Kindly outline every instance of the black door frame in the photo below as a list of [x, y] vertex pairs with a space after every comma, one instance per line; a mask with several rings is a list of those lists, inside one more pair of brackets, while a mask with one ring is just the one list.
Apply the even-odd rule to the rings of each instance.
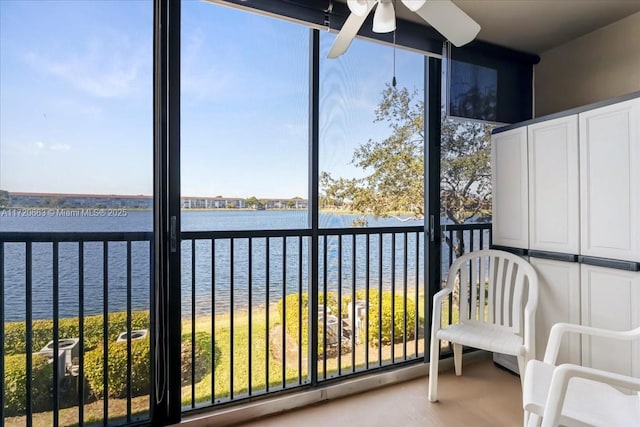
[[424, 146], [424, 180], [425, 198], [424, 202], [425, 222], [425, 278], [426, 288], [424, 305], [425, 313], [428, 317], [425, 322], [424, 359], [426, 364], [430, 361], [429, 355], [431, 323], [433, 310], [432, 303], [432, 296], [441, 289], [441, 268], [442, 240], [440, 224], [440, 199], [441, 127], [442, 59], [432, 57], [425, 57], [425, 93], [424, 103], [425, 107], [424, 130], [425, 139]]
[[152, 360], [151, 425], [165, 425], [179, 423], [181, 418], [180, 368], [181, 348], [181, 306], [172, 302], [181, 301], [180, 240], [180, 26], [180, 0], [154, 0], [154, 183], [154, 236], [153, 285], [151, 317], [152, 344]]

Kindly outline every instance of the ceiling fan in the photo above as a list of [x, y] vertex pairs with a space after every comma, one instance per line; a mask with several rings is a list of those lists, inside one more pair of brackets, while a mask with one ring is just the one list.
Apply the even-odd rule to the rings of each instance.
[[[400, 0], [408, 9], [416, 13], [445, 37], [455, 46], [459, 47], [472, 41], [480, 30], [480, 26], [471, 18], [450, 0]], [[394, 0], [347, 0], [347, 4], [351, 12], [344, 24], [328, 54], [328, 58], [335, 58], [341, 55], [346, 51], [371, 11], [375, 8], [373, 20], [373, 31], [379, 33], [391, 32], [396, 30]]]

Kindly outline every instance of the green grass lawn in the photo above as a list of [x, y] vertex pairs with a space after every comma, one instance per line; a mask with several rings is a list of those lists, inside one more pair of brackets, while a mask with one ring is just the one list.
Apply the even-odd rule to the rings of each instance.
[[[265, 392], [268, 384], [271, 391], [306, 383], [309, 375], [306, 338], [301, 346], [302, 362], [299, 370], [297, 357], [289, 357], [283, 374], [283, 364], [271, 353], [269, 341], [269, 331], [282, 323], [275, 304], [269, 310], [269, 326], [267, 324], [265, 307], [254, 309], [251, 318], [251, 337], [249, 333], [249, 314], [246, 310], [234, 313], [233, 322], [233, 352], [231, 344], [231, 315], [220, 315], [215, 318], [215, 341], [221, 353], [214, 372], [210, 372], [194, 385], [187, 384], [182, 387], [182, 405], [187, 406], [222, 402], [247, 395], [251, 388], [251, 394], [261, 394]], [[416, 338], [379, 348], [371, 344], [367, 350], [364, 344], [357, 344], [352, 351], [345, 348], [339, 359], [334, 352], [325, 359], [319, 358], [317, 366], [319, 380], [339, 376], [339, 367], [342, 374], [366, 369], [368, 356], [369, 368], [392, 363], [392, 352], [395, 361], [422, 357], [424, 342], [421, 332]], [[84, 405], [85, 422], [103, 420], [103, 400], [97, 400]], [[110, 398], [109, 403], [109, 419], [126, 416], [127, 400]], [[59, 410], [60, 425], [75, 425], [78, 419], [78, 407], [72, 407]], [[131, 399], [132, 413], [145, 415], [149, 407], [149, 396], [142, 396]], [[212, 320], [210, 316], [196, 318], [195, 331], [211, 334]], [[33, 425], [51, 425], [53, 412], [33, 413]], [[25, 417], [5, 418], [5, 426], [25, 425]], [[191, 320], [184, 320], [182, 330], [183, 338], [191, 335]], [[424, 318], [423, 296], [419, 295], [418, 315], [422, 322]], [[298, 341], [297, 330], [292, 332], [289, 343]], [[249, 349], [251, 349], [251, 361], [249, 361]]]

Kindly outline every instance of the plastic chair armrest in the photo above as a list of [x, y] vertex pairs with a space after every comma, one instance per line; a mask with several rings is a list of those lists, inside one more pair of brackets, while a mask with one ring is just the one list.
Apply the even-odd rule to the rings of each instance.
[[452, 289], [447, 287], [442, 289], [434, 295], [433, 300], [433, 305], [432, 328], [432, 338], [435, 338], [435, 332], [441, 328], [441, 307], [443, 299], [448, 295], [452, 293]]
[[543, 416], [542, 427], [554, 427], [558, 425], [569, 382], [573, 378], [582, 378], [632, 390], [640, 391], [640, 379], [615, 373], [600, 370], [573, 364], [562, 364], [554, 369]]
[[452, 293], [452, 289], [447, 287], [445, 287], [436, 293], [433, 298], [434, 308], [436, 304], [441, 304], [443, 299], [448, 295]]
[[524, 341], [525, 351], [527, 352], [528, 358], [534, 359], [536, 351], [535, 346], [535, 310], [530, 310], [528, 305], [525, 306], [524, 319]]
[[569, 323], [558, 323], [552, 326], [549, 337], [544, 357], [544, 363], [555, 364], [556, 362], [560, 346], [563, 336], [567, 333], [576, 333], [586, 335], [629, 341], [640, 337], [640, 327], [627, 331], [617, 331]]

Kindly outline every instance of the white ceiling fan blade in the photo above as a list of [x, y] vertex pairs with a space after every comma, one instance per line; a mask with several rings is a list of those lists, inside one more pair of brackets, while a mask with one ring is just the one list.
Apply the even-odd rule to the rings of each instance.
[[350, 11], [355, 14], [360, 16], [367, 13], [368, 9], [368, 4], [367, 0], [347, 0], [347, 4]]
[[415, 12], [421, 8], [425, 3], [428, 0], [401, 0], [404, 5], [410, 10], [413, 12]]
[[335, 58], [345, 53], [352, 41], [355, 37], [369, 14], [375, 5], [375, 2], [367, 2], [367, 12], [361, 16], [351, 13], [345, 22], [329, 52], [327, 58]]
[[421, 17], [451, 42], [454, 46], [459, 47], [464, 45], [472, 41], [476, 37], [480, 30], [480, 25], [471, 18], [450, 0], [428, 0], [416, 13]]

